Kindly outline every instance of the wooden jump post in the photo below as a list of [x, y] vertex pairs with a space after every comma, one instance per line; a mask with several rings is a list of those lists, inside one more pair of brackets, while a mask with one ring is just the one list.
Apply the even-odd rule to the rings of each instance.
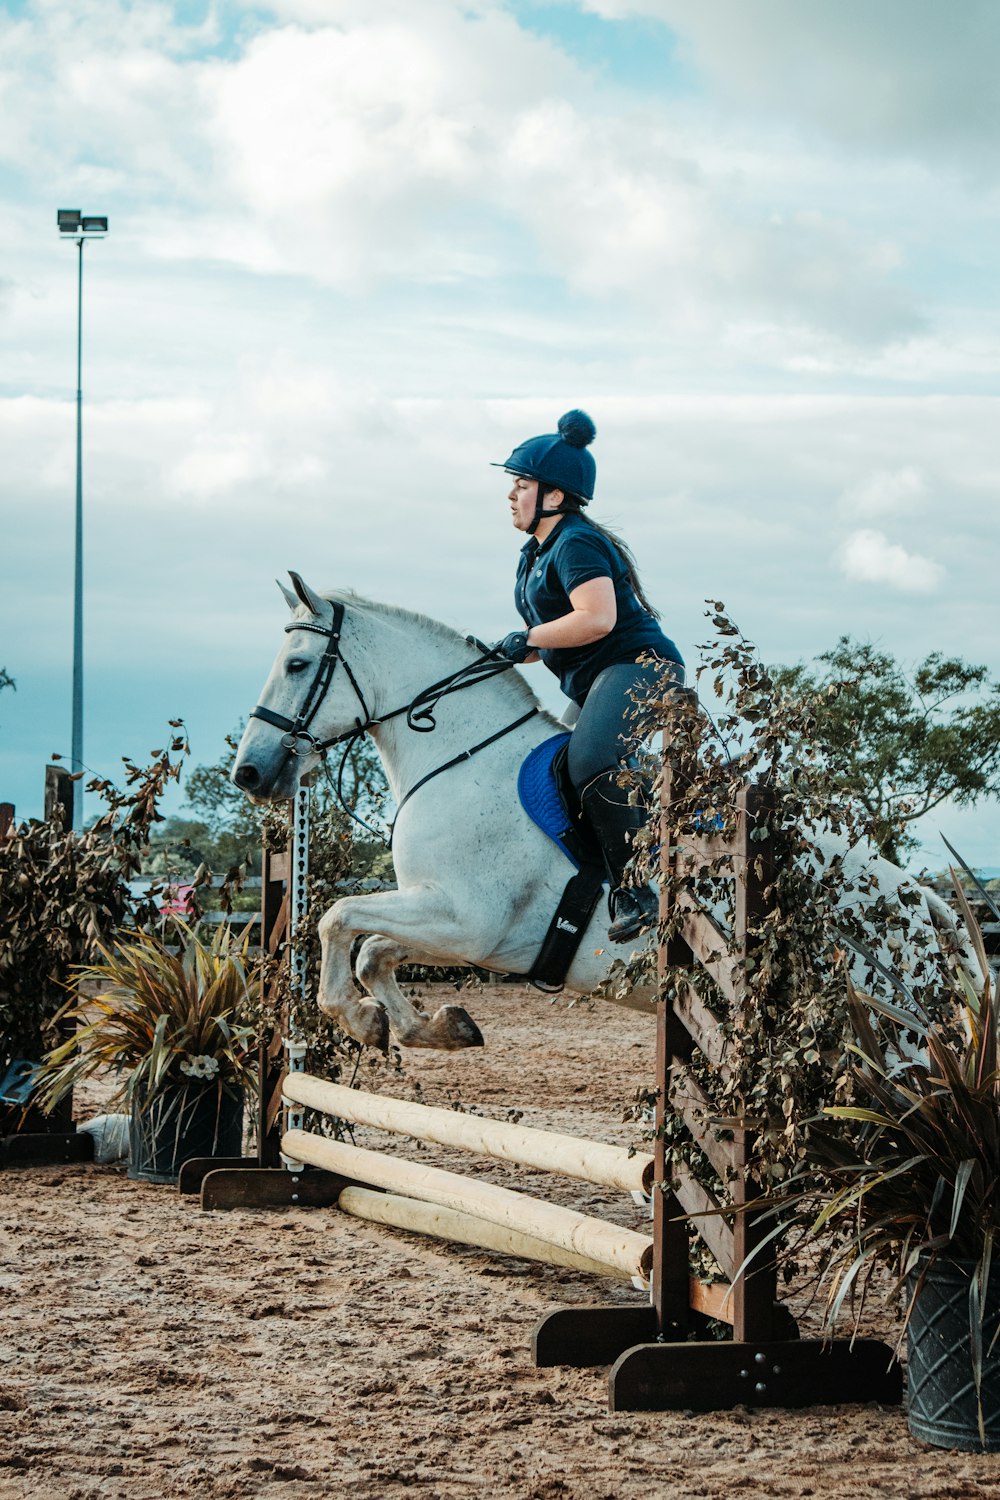
[[[305, 1171], [295, 1163], [280, 1164], [280, 1135], [284, 1081], [288, 1069], [303, 1069], [305, 1049], [287, 1014], [278, 1029], [258, 1041], [259, 1088], [256, 1125], [257, 1149], [255, 1156], [231, 1158], [194, 1158], [183, 1164], [178, 1175], [178, 1191], [183, 1194], [199, 1194], [204, 1209], [226, 1209], [240, 1207], [325, 1206], [335, 1204], [345, 1182], [324, 1171]], [[285, 850], [263, 850], [261, 892], [261, 958], [276, 958], [283, 947], [290, 947], [294, 985], [303, 985], [305, 954], [296, 951], [293, 939], [307, 907], [310, 785], [303, 781], [289, 805], [289, 835]], [[302, 1123], [300, 1116], [285, 1123]]]
[[[873, 1340], [800, 1341], [793, 1318], [775, 1299], [775, 1262], [765, 1252], [732, 1289], [693, 1281], [689, 1268], [689, 1237], [693, 1230], [708, 1247], [730, 1283], [768, 1227], [750, 1206], [759, 1194], [750, 1174], [754, 1138], [746, 1130], [733, 1130], [721, 1141], [713, 1122], [721, 1113], [690, 1071], [691, 1058], [699, 1051], [720, 1073], [726, 1070], [726, 1045], [720, 1024], [692, 984], [683, 980], [664, 992], [678, 969], [707, 971], [726, 999], [737, 1030], [751, 1002], [742, 961], [752, 953], [772, 875], [767, 842], [752, 837], [771, 815], [774, 794], [766, 787], [748, 784], [739, 795], [735, 833], [677, 837], [671, 785], [677, 771], [666, 763], [661, 806], [661, 922], [672, 919], [670, 875], [685, 862], [725, 855], [736, 879], [734, 956], [724, 933], [707, 913], [693, 904], [683, 910], [680, 936], [659, 947], [660, 996], [657, 1004], [655, 1177], [651, 1299], [649, 1307], [573, 1307], [554, 1310], [535, 1329], [533, 1351], [538, 1366], [611, 1364], [608, 1398], [611, 1410], [723, 1409], [737, 1405], [794, 1406], [851, 1401], [901, 1401], [902, 1379], [889, 1345]], [[664, 1127], [668, 1113], [678, 1116], [742, 1210], [730, 1221], [713, 1215], [720, 1205], [686, 1166], [668, 1160]], [[732, 1342], [696, 1340], [706, 1314], [732, 1325]]]

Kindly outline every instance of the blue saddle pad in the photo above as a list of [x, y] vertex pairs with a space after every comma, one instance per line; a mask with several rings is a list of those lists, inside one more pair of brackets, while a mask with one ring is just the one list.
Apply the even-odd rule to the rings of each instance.
[[554, 758], [571, 737], [567, 731], [555, 735], [538, 745], [527, 755], [520, 768], [518, 778], [518, 792], [522, 805], [534, 823], [553, 840], [575, 867], [579, 869], [579, 861], [566, 845], [565, 836], [570, 831], [570, 821], [557, 787], [552, 765]]

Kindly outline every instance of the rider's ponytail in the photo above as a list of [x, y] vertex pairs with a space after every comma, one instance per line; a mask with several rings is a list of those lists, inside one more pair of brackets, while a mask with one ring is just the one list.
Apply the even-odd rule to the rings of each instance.
[[629, 583], [640, 605], [655, 619], [660, 619], [659, 611], [648, 601], [641, 584], [635, 559], [629, 546], [623, 539], [610, 529], [598, 523], [585, 513], [583, 507], [586, 502], [582, 502], [578, 496], [566, 494], [562, 506], [567, 512], [579, 515], [581, 519], [609, 541], [619, 553], [626, 567]]

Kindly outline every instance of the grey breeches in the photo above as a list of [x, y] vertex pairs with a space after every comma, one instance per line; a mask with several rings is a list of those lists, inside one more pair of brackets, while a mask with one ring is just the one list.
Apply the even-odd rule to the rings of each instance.
[[679, 664], [660, 661], [651, 664], [621, 663], [607, 667], [596, 678], [579, 712], [569, 741], [568, 758], [569, 776], [579, 792], [599, 774], [625, 761], [638, 747], [654, 727], [649, 715], [638, 716], [633, 694], [641, 698], [661, 680], [665, 670], [672, 668], [676, 685], [683, 686], [685, 669]]

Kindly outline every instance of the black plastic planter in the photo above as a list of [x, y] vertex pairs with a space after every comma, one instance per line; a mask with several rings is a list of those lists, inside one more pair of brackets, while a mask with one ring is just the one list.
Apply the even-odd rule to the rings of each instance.
[[[977, 1393], [970, 1322], [970, 1286], [974, 1263], [937, 1260], [926, 1273], [908, 1325], [908, 1418], [911, 1434], [932, 1445], [971, 1452], [1000, 1452], [1000, 1341], [989, 1351], [1000, 1320], [1000, 1270], [991, 1274], [982, 1322], [982, 1374]], [[911, 1298], [920, 1273], [913, 1272], [907, 1286]], [[980, 1432], [980, 1403], [984, 1430]]]
[[172, 1084], [166, 1086], [150, 1102], [132, 1102], [128, 1174], [129, 1178], [161, 1183], [176, 1182], [180, 1166], [191, 1157], [236, 1156], [241, 1154], [243, 1127], [243, 1095], [241, 1090], [220, 1089], [215, 1083], [186, 1085]]

